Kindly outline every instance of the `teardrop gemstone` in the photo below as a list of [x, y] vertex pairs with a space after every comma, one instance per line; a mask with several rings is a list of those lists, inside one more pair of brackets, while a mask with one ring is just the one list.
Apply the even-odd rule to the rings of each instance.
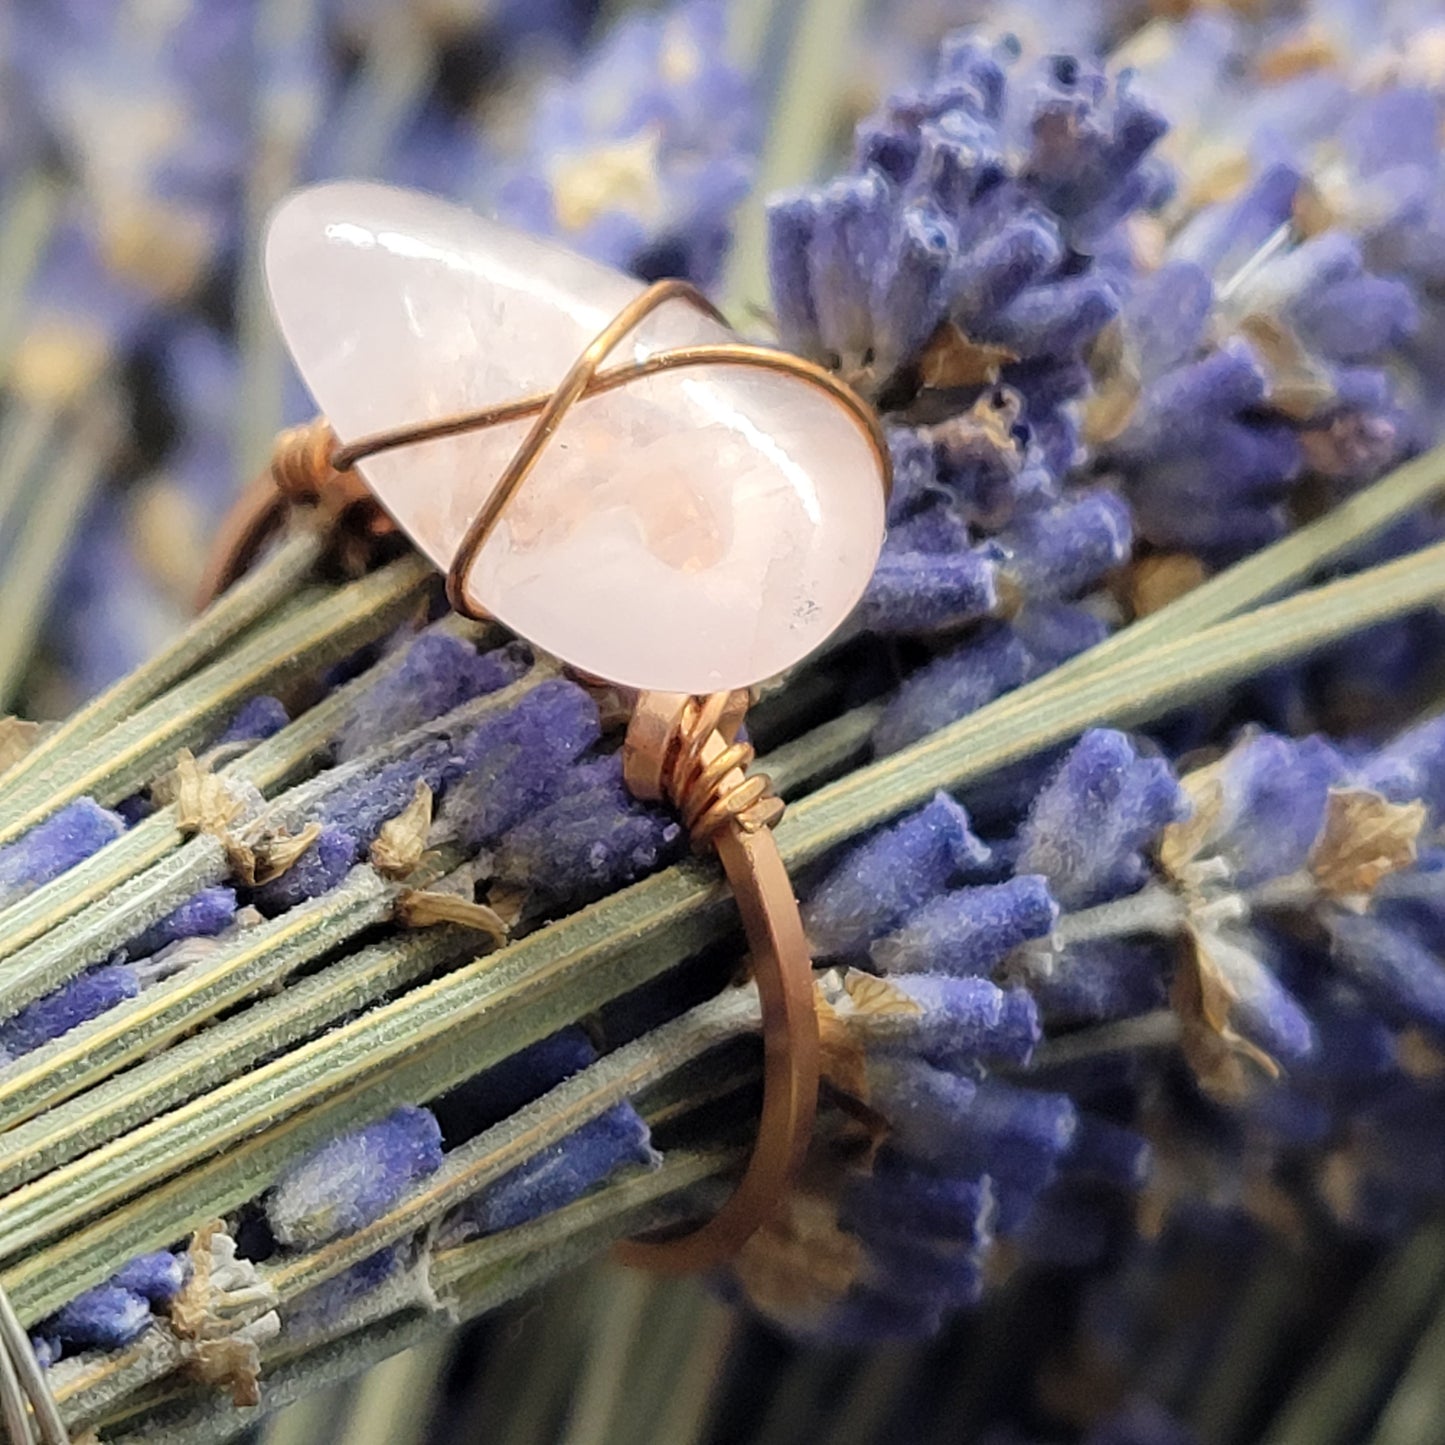
[[[468, 587], [489, 613], [541, 648], [584, 671], [626, 686], [672, 692], [704, 693], [747, 686], [779, 673], [818, 647], [844, 621], [868, 582], [885, 530], [879, 456], [863, 427], [836, 399], [788, 373], [711, 364], [659, 374], [576, 403], [505, 511], [474, 564]], [[266, 242], [266, 277], [279, 326], [307, 386], [342, 441], [510, 401], [555, 387], [596, 334], [644, 288], [631, 277], [430, 196], [372, 184], [336, 182], [293, 193], [273, 214]], [[528, 420], [379, 453], [358, 465], [370, 488], [417, 546], [443, 570], [532, 423]], [[659, 307], [608, 359], [609, 366], [673, 347], [736, 339], [683, 300]]]

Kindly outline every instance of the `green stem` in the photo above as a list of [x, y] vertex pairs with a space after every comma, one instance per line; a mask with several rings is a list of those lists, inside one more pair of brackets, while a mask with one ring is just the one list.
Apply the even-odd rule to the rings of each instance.
[[11, 841], [76, 798], [87, 795], [108, 806], [132, 794], [172, 760], [179, 749], [198, 744], [247, 698], [313, 675], [384, 634], [421, 600], [434, 581], [434, 570], [420, 557], [408, 557], [332, 592], [269, 623], [235, 649], [111, 729], [97, 746], [81, 749], [39, 777], [15, 789], [0, 809], [0, 844]]
[[[627, 1176], [537, 1221], [437, 1255], [432, 1263], [431, 1282], [450, 1300], [449, 1312], [403, 1312], [372, 1323], [301, 1355], [291, 1355], [283, 1339], [265, 1358], [266, 1408], [272, 1412], [316, 1391], [355, 1377], [376, 1363], [515, 1299], [545, 1280], [592, 1256], [618, 1238], [657, 1225], [672, 1216], [671, 1199], [681, 1192], [736, 1165], [737, 1151], [679, 1152], [667, 1158], [660, 1169]], [[105, 1417], [126, 1419], [125, 1434], [106, 1433], [113, 1445], [137, 1445], [164, 1437], [168, 1445], [208, 1445], [233, 1438], [238, 1422], [234, 1405], [204, 1387], [189, 1387], [183, 1402], [162, 1403], [154, 1413], [120, 1415], [114, 1403], [124, 1395], [111, 1384], [114, 1374], [102, 1361], [79, 1389], [62, 1392], [65, 1418], [74, 1427]], [[132, 1379], [139, 1375], [131, 1361]]]
[[[388, 1112], [402, 1102], [429, 1099], [657, 974], [667, 963], [646, 951], [631, 950], [610, 969], [560, 954], [545, 930], [513, 948], [509, 967], [500, 953], [454, 972], [315, 1040], [229, 1085], [28, 1186], [8, 1199], [0, 1247], [7, 1255], [59, 1234], [58, 1241], [12, 1265], [0, 1280], [23, 1318], [31, 1323], [114, 1270], [114, 1260], [159, 1247], [263, 1191], [287, 1162], [329, 1137]], [[351, 1239], [295, 1263], [290, 1284], [299, 1290], [353, 1261]], [[112, 1200], [203, 1156], [206, 1160], [90, 1224], [73, 1227], [96, 1212], [95, 1199]], [[465, 1015], [453, 1015], [448, 982], [466, 976], [478, 995]], [[392, 1044], [399, 1023], [414, 1024], [418, 1007], [430, 1015], [429, 1025], [398, 1051]], [[731, 1002], [724, 999], [688, 1027], [721, 1026]], [[645, 1083], [647, 1067], [629, 1054], [610, 1068], [637, 1067]], [[519, 965], [515, 953], [530, 944], [530, 958]], [[665, 1035], [647, 1048], [667, 1047], [675, 1035]], [[448, 1000], [435, 1013], [430, 1006], [438, 997]]]
[[0, 585], [0, 615], [5, 621], [0, 633], [0, 710], [9, 710], [22, 681], [61, 571], [61, 564], [85, 512], [88, 499], [112, 460], [113, 434], [108, 413], [103, 407], [100, 413], [77, 424], [54, 467], [34, 492], [31, 504], [11, 543]]
[[8, 378], [16, 348], [22, 336], [30, 298], [29, 282], [43, 258], [59, 218], [64, 188], [56, 177], [37, 168], [21, 180], [5, 195], [0, 233], [0, 276], [5, 279], [0, 291], [0, 381]]
[[[255, 993], [280, 982], [298, 968], [388, 917], [401, 888], [361, 865], [336, 890], [222, 942], [208, 958], [0, 1069], [0, 1116], [8, 1129], [67, 1099]], [[5, 1217], [0, 1226], [0, 1250], [13, 1254], [37, 1217], [28, 1209], [24, 1191], [7, 1199]], [[58, 1177], [32, 1187], [48, 1195]]]
[[1367, 1283], [1337, 1332], [1262, 1435], [1263, 1445], [1343, 1445], [1359, 1439], [1382, 1382], [1395, 1371], [1445, 1288], [1445, 1227], [1437, 1222], [1421, 1228]]
[[[8, 959], [0, 976], [0, 1016], [8, 1016], [114, 952], [203, 888], [221, 883], [232, 870], [225, 848], [216, 837], [204, 833], [173, 852], [166, 853], [144, 872], [132, 872], [82, 910], [70, 915]], [[508, 707], [550, 673], [546, 667], [537, 667], [509, 687], [465, 703], [444, 716], [388, 740], [351, 761], [326, 770], [280, 796], [257, 817], [246, 820], [263, 836], [297, 832], [325, 796], [415, 750], [429, 739], [477, 725], [484, 717]], [[167, 822], [154, 833], [155, 844], [180, 835], [173, 822], [174, 812], [167, 809]], [[128, 860], [150, 852], [149, 839], [145, 850], [123, 850]], [[238, 761], [237, 768], [249, 762], [253, 771], [256, 763], [248, 756]], [[130, 835], [124, 835], [112, 846], [119, 851]]]
[[466, 955], [475, 941], [471, 934], [436, 926], [362, 949], [260, 1001], [235, 1016], [187, 1038], [81, 1094], [0, 1135], [0, 1193], [6, 1193], [104, 1144], [225, 1082], [240, 1077], [270, 1057], [296, 1045]]
[[777, 89], [777, 101], [767, 125], [768, 139], [750, 195], [736, 214], [733, 246], [724, 289], [725, 309], [740, 326], [750, 318], [768, 314], [770, 290], [768, 281], [766, 198], [813, 179], [836, 139], [840, 123], [839, 102], [866, 0], [800, 0], [786, 68]]
[[183, 633], [152, 658], [70, 716], [0, 777], [0, 785], [7, 793], [83, 745], [87, 745], [164, 692], [290, 596], [310, 576], [324, 546], [324, 537], [316, 529], [297, 528], [280, 547], [187, 627]]

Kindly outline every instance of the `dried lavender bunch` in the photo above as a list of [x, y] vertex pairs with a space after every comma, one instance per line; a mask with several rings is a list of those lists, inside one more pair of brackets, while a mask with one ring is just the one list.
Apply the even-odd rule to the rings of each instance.
[[[1315, 61], [1329, 105], [1261, 86], [1229, 189], [1188, 146], [1191, 122], [1230, 101], [1227, 61], [1260, 42], [1297, 54], [1292, 20], [1150, 32], [1215, 45], [1221, 70], [1181, 102], [1157, 43], [1140, 71], [971, 34], [947, 40], [930, 75], [861, 125], [853, 164], [836, 183], [778, 199], [771, 214], [775, 312], [785, 342], [843, 368], [886, 412], [899, 475], [887, 551], [853, 629], [890, 642], [840, 645], [823, 688], [806, 671], [768, 700], [780, 780], [800, 802], [779, 837], [805, 900], [828, 1044], [830, 1101], [803, 1187], [716, 1287], [817, 1342], [927, 1337], [1019, 1260], [1100, 1273], [1134, 1242], [1135, 1212], [1327, 1216], [1360, 1235], [1393, 1236], [1438, 1201], [1438, 769], [1440, 722], [1399, 727], [1403, 687], [1438, 655], [1433, 517], [1419, 508], [1438, 462], [1389, 471], [1432, 441], [1433, 82], [1345, 45]], [[737, 961], [711, 870], [683, 856], [678, 822], [621, 787], [612, 708], [505, 638], [414, 617], [435, 603], [425, 569], [406, 561], [349, 585], [324, 578], [303, 530], [227, 603], [52, 740], [12, 727], [1, 804], [0, 1271], [75, 1422], [106, 1419], [105, 1436], [222, 1437], [246, 1420], [229, 1404], [401, 1346], [423, 1329], [490, 1308], [616, 1236], [711, 1209], [749, 1136], [757, 1019], [748, 989], [717, 989]], [[666, 22], [630, 21], [551, 96], [513, 168], [486, 154], [427, 77], [373, 135], [380, 171], [480, 196], [497, 176], [529, 219], [638, 269], [716, 274], [757, 121], [717, 57], [715, 10], [684, 5]], [[218, 506], [237, 451], [229, 398], [258, 384], [232, 338], [190, 318], [167, 328], [155, 352], [185, 412], [173, 461]], [[1352, 115], [1350, 165], [1388, 175], [1378, 207], [1330, 206], [1329, 116]], [[1405, 558], [1256, 617], [1230, 615], [1333, 566], [1355, 544], [1353, 565]], [[398, 34], [348, 19], [369, 61], [345, 91], [366, 116]], [[340, 125], [296, 173], [344, 167]], [[621, 83], [636, 107], [598, 123], [589, 105]], [[178, 1373], [195, 1383], [158, 1408], [145, 1388]], [[1093, 19], [1094, 46], [1132, 23], [1111, 7]], [[110, 369], [136, 345], [123, 330], [95, 349]], [[629, 210], [634, 170], [651, 184], [649, 205]], [[254, 83], [266, 95], [289, 82], [280, 64]], [[1321, 651], [1373, 623], [1363, 647]], [[601, 173], [619, 192], [571, 194]], [[1274, 140], [1271, 106], [1300, 123]], [[873, 764], [819, 788], [872, 749]]]

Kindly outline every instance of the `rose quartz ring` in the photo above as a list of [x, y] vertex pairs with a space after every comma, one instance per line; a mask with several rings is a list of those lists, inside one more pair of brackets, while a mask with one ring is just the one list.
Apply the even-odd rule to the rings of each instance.
[[[876, 431], [833, 394], [792, 370], [719, 362], [658, 372], [580, 398], [566, 413], [475, 555], [464, 581], [467, 594], [515, 632], [585, 673], [640, 689], [702, 695], [749, 686], [790, 667], [824, 642], [857, 603], [875, 564], [883, 536], [887, 461]], [[589, 344], [644, 288], [620, 273], [426, 195], [370, 184], [338, 183], [296, 192], [274, 213], [266, 243], [266, 274], [277, 319], [296, 364], [341, 443], [495, 406], [557, 387]], [[468, 531], [533, 426], [522, 419], [376, 452], [356, 464], [375, 496], [422, 552], [449, 571]], [[662, 352], [736, 340], [724, 326], [683, 299], [666, 300], [618, 344], [607, 365], [641, 362]]]

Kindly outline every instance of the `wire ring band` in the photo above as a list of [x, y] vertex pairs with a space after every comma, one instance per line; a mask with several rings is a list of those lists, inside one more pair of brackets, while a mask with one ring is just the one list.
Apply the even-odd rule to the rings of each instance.
[[[745, 693], [715, 694], [703, 699], [644, 691], [638, 697], [624, 745], [624, 775], [637, 797], [672, 802], [698, 848], [714, 848], [732, 887], [743, 922], [762, 1010], [764, 1083], [760, 1122], [753, 1150], [741, 1180], [718, 1214], [689, 1233], [659, 1241], [628, 1241], [618, 1248], [625, 1262], [661, 1272], [690, 1273], [723, 1264], [777, 1211], [801, 1165], [811, 1139], [819, 1085], [819, 1042], [811, 959], [790, 881], [770, 830], [784, 810], [765, 777], [747, 774], [753, 749], [737, 740], [748, 699]], [[880, 422], [869, 404], [830, 371], [786, 353], [743, 343], [709, 343], [664, 350], [603, 370], [607, 356], [651, 314], [669, 301], [682, 300], [721, 323], [721, 314], [693, 287], [684, 281], [666, 279], [644, 290], [601, 330], [554, 389], [507, 403], [379, 432], [342, 445], [323, 419], [280, 436], [269, 472], [241, 500], [222, 530], [202, 594], [207, 602], [242, 574], [293, 502], [313, 503], [334, 519], [357, 507], [378, 507], [352, 470], [358, 463], [381, 452], [530, 418], [534, 423], [465, 533], [447, 573], [447, 596], [455, 611], [474, 618], [487, 616], [467, 585], [474, 564], [510, 504], [574, 404], [667, 371], [709, 365], [736, 365], [793, 375], [827, 394], [859, 424], [874, 452], [886, 498], [891, 484], [890, 457]]]
[[70, 1436], [49, 1387], [46, 1372], [35, 1355], [29, 1337], [4, 1290], [0, 1287], [0, 1420], [4, 1423], [6, 1439], [13, 1445], [70, 1445]]

